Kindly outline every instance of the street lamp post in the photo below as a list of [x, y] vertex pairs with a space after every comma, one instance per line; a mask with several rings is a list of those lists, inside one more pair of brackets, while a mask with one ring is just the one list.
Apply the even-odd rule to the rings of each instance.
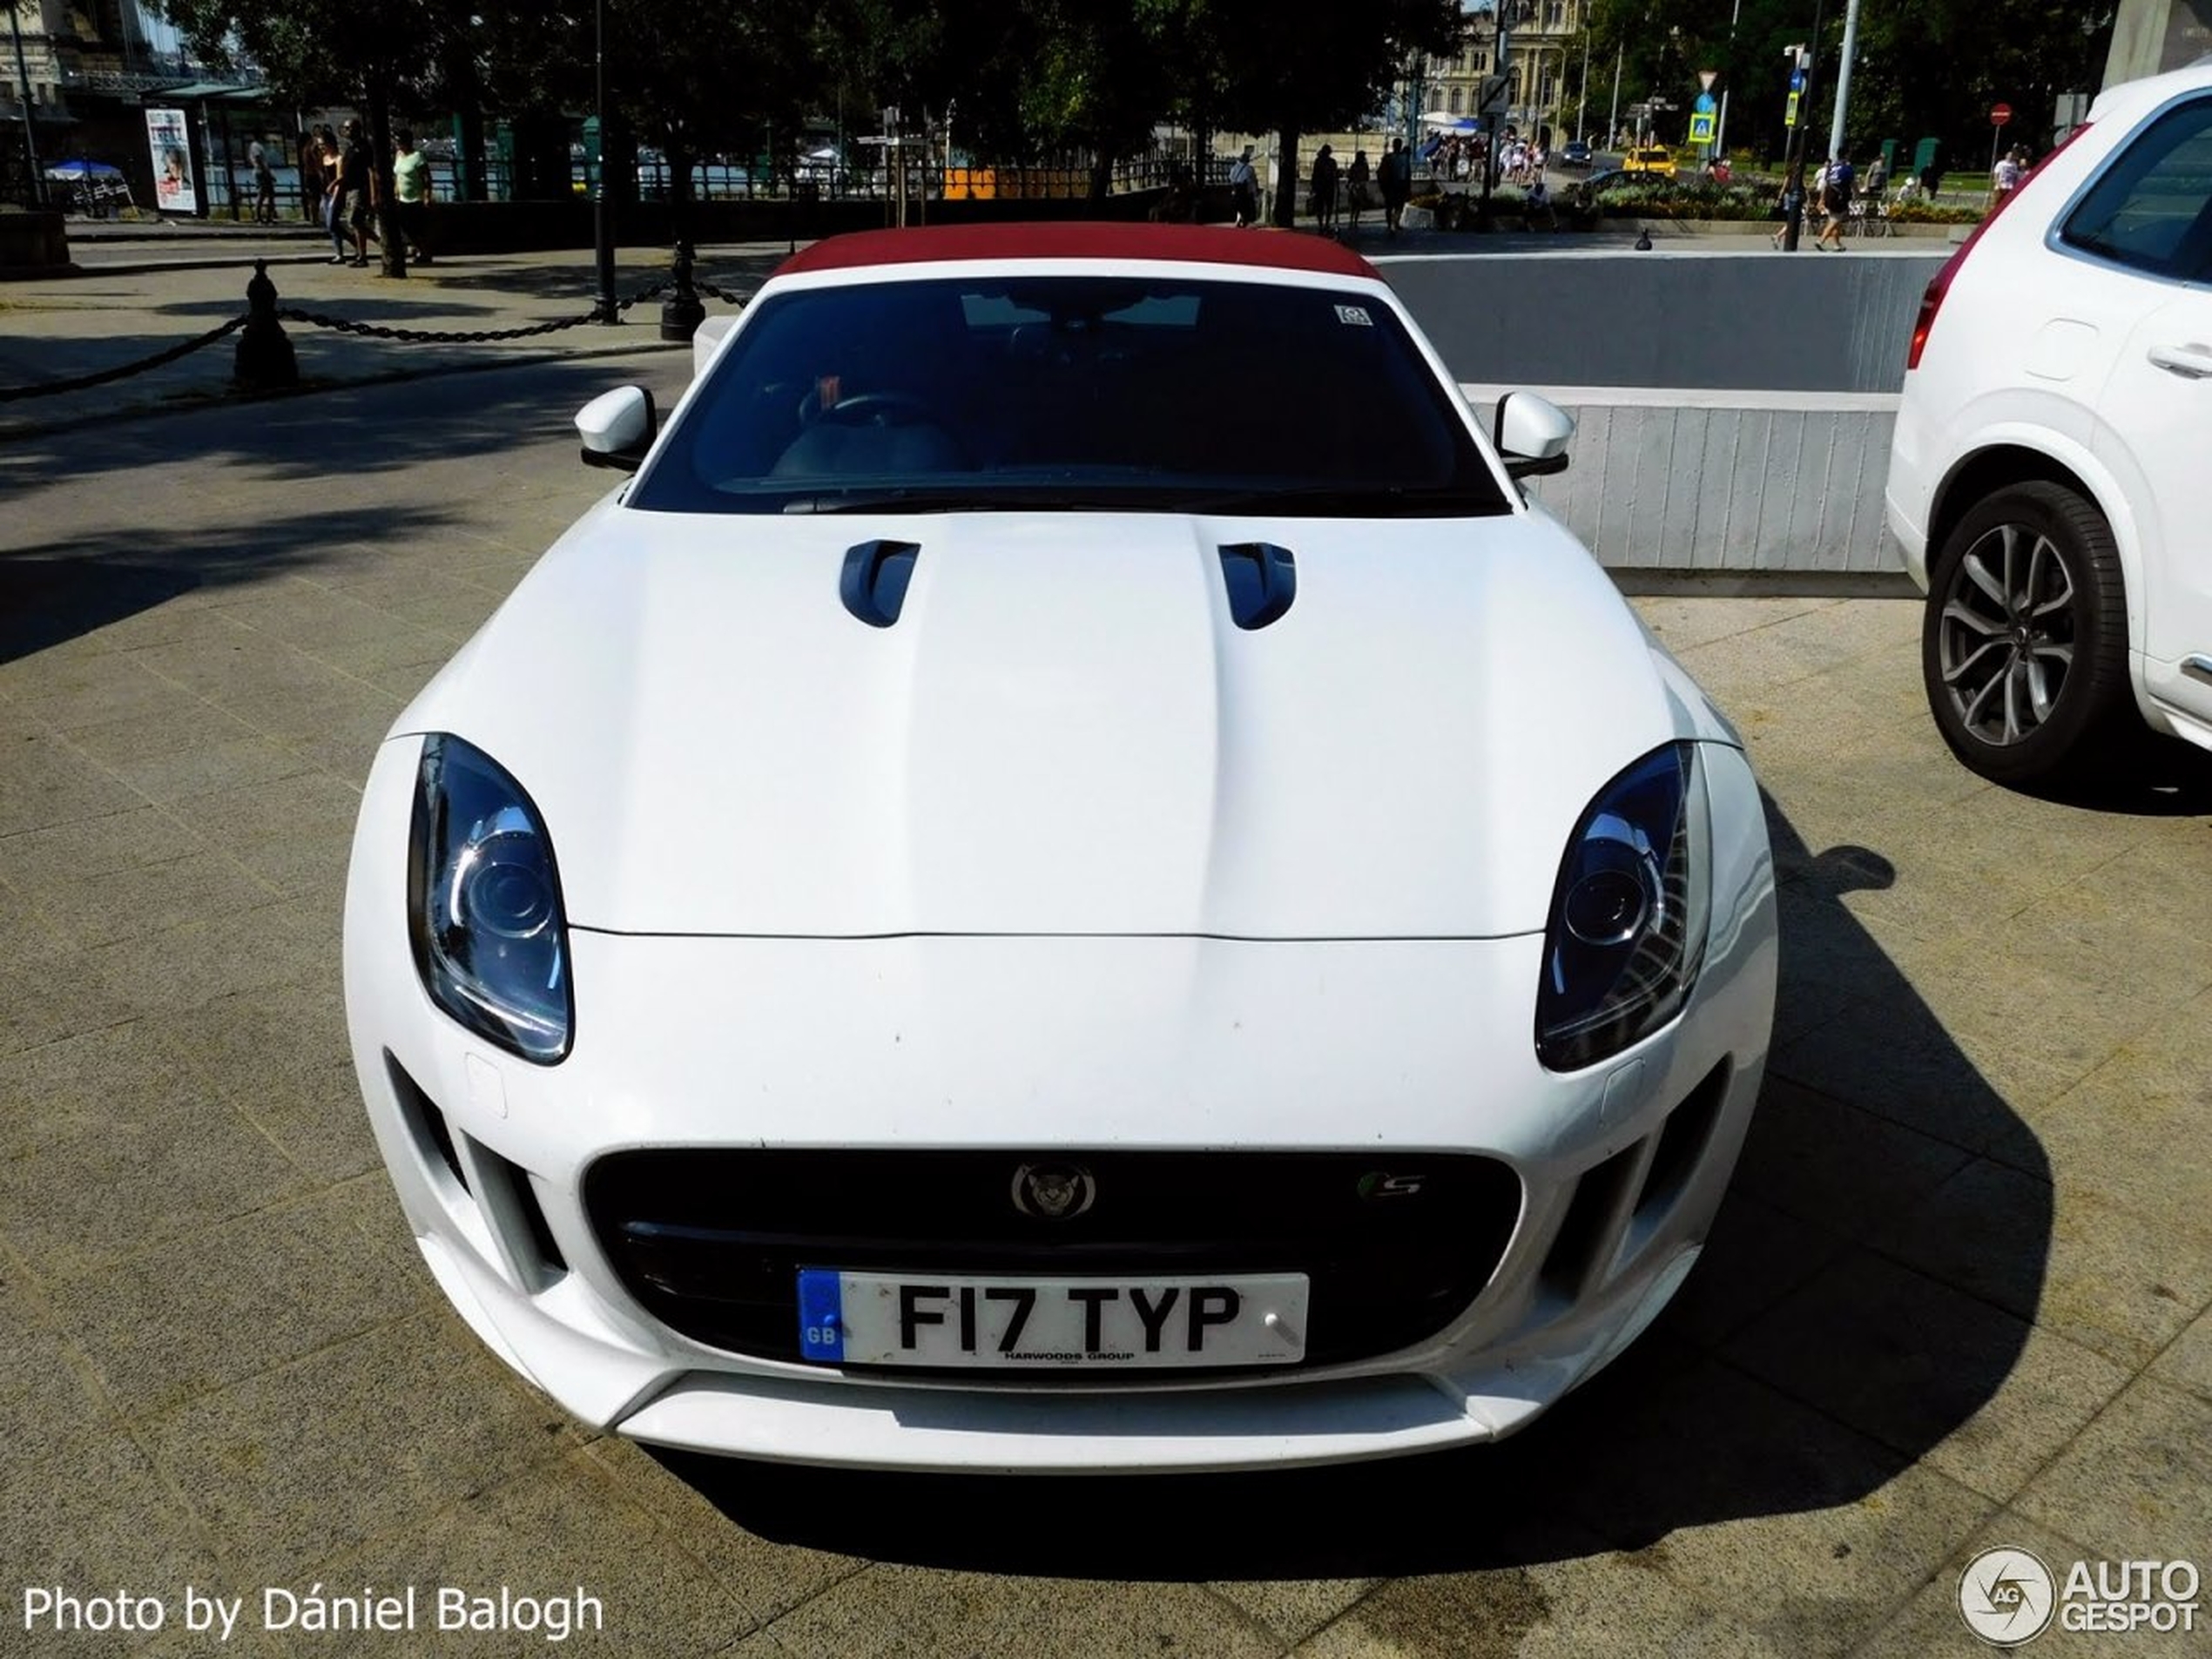
[[1722, 157], [1727, 154], [1725, 145], [1730, 85], [1735, 70], [1735, 48], [1737, 30], [1739, 23], [1742, 0], [1734, 0], [1728, 38], [1727, 78], [1723, 81], [1719, 104], [1716, 131], [1713, 149], [1714, 157]]
[[1609, 152], [1619, 132], [1620, 101], [1625, 43], [1616, 43], [1616, 60], [1608, 128], [1604, 137], [1604, 145]]
[[1845, 156], [1845, 132], [1851, 74], [1855, 53], [1860, 6], [1859, 0], [1848, 0], [1838, 71], [1838, 80], [1831, 123], [1830, 151], [1831, 157]]
[[614, 250], [611, 223], [607, 205], [607, 165], [610, 149], [606, 112], [604, 61], [604, 0], [595, 0], [595, 102], [599, 137], [599, 156], [594, 195], [594, 228], [598, 291], [594, 321], [610, 326], [621, 320], [614, 290]]
[[33, 205], [42, 208], [48, 204], [43, 173], [37, 151], [33, 126], [33, 102], [20, 25], [20, 8], [11, 5], [9, 13], [18, 79], [26, 157]]
[[[1533, 17], [1533, 6], [1526, 0], [1497, 0], [1491, 11], [1494, 36], [1494, 78], [1503, 83], [1501, 89], [1509, 97], [1511, 89], [1510, 36], [1513, 26]], [[1497, 114], [1487, 107], [1483, 111], [1486, 142], [1486, 155], [1482, 200], [1486, 219], [1497, 169], [1498, 152]]]
[[1784, 250], [1794, 253], [1799, 249], [1804, 208], [1804, 137], [1810, 122], [1825, 0], [1816, 0], [1813, 27], [1804, 69], [1805, 84], [1798, 98], [1798, 119], [1791, 132], [1785, 152], [1785, 193]]
[[1591, 37], [1587, 17], [1585, 16], [1583, 41], [1584, 48], [1580, 87], [1577, 102], [1577, 142], [1587, 142], [1588, 86], [1590, 60]]

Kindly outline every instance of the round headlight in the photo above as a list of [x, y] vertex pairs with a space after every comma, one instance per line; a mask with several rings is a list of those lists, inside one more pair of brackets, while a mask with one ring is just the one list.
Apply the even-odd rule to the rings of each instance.
[[557, 909], [543, 846], [518, 808], [509, 807], [490, 825], [474, 828], [451, 870], [447, 911], [453, 926], [480, 927], [503, 939], [520, 941], [537, 938], [553, 921]]
[[1561, 920], [1574, 938], [1588, 946], [1608, 947], [1628, 944], [1643, 929], [1655, 910], [1664, 903], [1663, 885], [1658, 860], [1646, 839], [1633, 827], [1615, 819], [1595, 825], [1584, 841], [1580, 866], [1561, 903]]

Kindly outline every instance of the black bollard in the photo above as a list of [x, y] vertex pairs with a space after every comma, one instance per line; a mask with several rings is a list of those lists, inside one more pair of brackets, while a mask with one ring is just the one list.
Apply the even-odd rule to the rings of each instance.
[[705, 309], [693, 287], [693, 247], [688, 240], [679, 240], [675, 246], [672, 275], [672, 291], [661, 307], [659, 334], [664, 341], [689, 341], [705, 318]]
[[234, 380], [240, 388], [254, 390], [274, 390], [297, 387], [299, 374], [294, 349], [276, 315], [277, 291], [266, 273], [265, 260], [256, 260], [256, 272], [247, 287], [249, 317], [239, 335], [234, 360]]

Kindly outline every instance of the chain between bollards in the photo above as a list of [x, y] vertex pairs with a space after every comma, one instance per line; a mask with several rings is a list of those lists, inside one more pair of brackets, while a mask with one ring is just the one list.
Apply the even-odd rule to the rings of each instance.
[[[89, 389], [169, 363], [242, 330], [234, 361], [234, 383], [251, 391], [280, 390], [297, 387], [300, 378], [295, 350], [281, 325], [287, 320], [359, 336], [416, 343], [475, 344], [534, 337], [565, 331], [602, 320], [598, 305], [582, 316], [504, 329], [465, 331], [413, 329], [368, 323], [278, 304], [278, 292], [264, 260], [257, 260], [246, 289], [247, 311], [201, 334], [150, 355], [91, 374], [0, 390], [0, 403]], [[702, 293], [729, 304], [743, 306], [749, 296], [695, 280], [691, 245], [680, 242], [675, 252], [672, 277], [650, 285], [616, 302], [617, 315], [660, 294], [671, 294], [664, 306], [660, 333], [664, 340], [688, 340], [705, 314], [698, 297]]]

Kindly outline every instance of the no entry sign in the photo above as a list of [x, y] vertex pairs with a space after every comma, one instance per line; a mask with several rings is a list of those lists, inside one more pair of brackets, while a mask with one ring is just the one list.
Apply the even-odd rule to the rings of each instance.
[[2013, 111], [2008, 104], [2000, 103], [1993, 105], [1990, 111], [1990, 119], [1993, 126], [2001, 127], [2008, 124], [2012, 118]]

